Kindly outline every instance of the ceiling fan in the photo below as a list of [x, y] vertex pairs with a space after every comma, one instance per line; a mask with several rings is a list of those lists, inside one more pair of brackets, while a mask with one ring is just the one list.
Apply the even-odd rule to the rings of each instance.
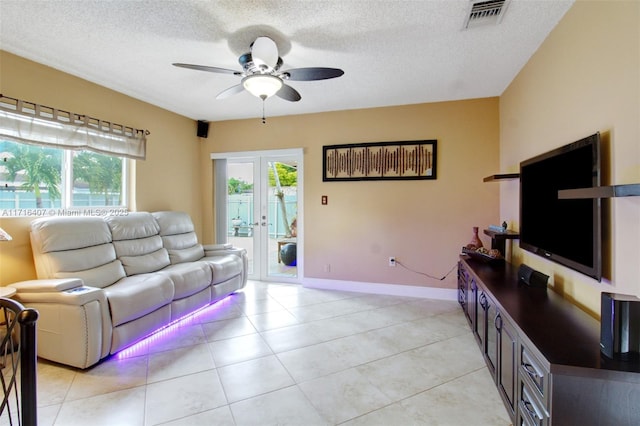
[[217, 94], [216, 99], [223, 99], [246, 90], [255, 96], [265, 100], [269, 97], [275, 95], [287, 101], [298, 102], [301, 98], [299, 92], [284, 82], [288, 80], [295, 81], [310, 81], [330, 79], [342, 76], [344, 71], [336, 68], [316, 67], [290, 69], [282, 71], [281, 67], [283, 62], [279, 55], [277, 45], [271, 38], [264, 36], [256, 39], [250, 46], [250, 51], [239, 57], [239, 62], [242, 67], [242, 71], [238, 71], [229, 69], [210, 66], [179, 63], [173, 63], [174, 66], [184, 68], [216, 73], [231, 74], [242, 77], [240, 84], [235, 85]]

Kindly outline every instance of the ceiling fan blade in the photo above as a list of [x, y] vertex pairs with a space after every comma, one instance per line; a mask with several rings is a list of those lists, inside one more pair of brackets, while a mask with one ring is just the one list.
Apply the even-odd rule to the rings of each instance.
[[229, 69], [222, 68], [209, 66], [189, 64], [179, 63], [173, 63], [174, 66], [184, 68], [202, 71], [218, 73], [230, 74], [241, 75], [241, 72]]
[[254, 63], [259, 66], [264, 64], [273, 69], [277, 66], [279, 57], [277, 45], [270, 37], [258, 37], [251, 46], [251, 52]]
[[239, 93], [243, 91], [245, 87], [241, 84], [240, 84], [233, 86], [219, 93], [216, 97], [218, 100], [227, 98], [231, 96]]
[[287, 77], [288, 80], [299, 81], [306, 81], [321, 80], [335, 78], [342, 76], [345, 71], [335, 68], [313, 67], [309, 68], [305, 68], [289, 69], [282, 73], [289, 77]]
[[279, 97], [288, 101], [296, 102], [300, 100], [301, 96], [297, 90], [296, 90], [292, 87], [285, 84], [283, 84], [281, 88], [276, 94]]

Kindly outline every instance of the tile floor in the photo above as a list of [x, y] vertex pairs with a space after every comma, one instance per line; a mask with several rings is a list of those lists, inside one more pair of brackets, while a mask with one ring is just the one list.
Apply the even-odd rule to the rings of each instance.
[[40, 425], [414, 425], [509, 425], [510, 421], [457, 302], [308, 289], [298, 285], [249, 282], [247, 288], [156, 339], [83, 371], [43, 361], [38, 366], [38, 400]]

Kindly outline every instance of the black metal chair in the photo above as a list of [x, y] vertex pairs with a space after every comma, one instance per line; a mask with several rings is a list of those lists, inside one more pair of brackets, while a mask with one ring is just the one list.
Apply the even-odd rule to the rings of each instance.
[[38, 318], [38, 312], [30, 308], [26, 308], [16, 301], [0, 297], [0, 336], [2, 340], [0, 346], [0, 364], [1, 372], [0, 377], [3, 393], [3, 397], [0, 409], [0, 421], [13, 425], [37, 426], [37, 404], [36, 381], [37, 362], [36, 339], [36, 322]]

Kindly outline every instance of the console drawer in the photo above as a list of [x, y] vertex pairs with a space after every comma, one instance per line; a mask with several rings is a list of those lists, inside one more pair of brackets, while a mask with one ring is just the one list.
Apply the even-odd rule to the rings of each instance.
[[518, 403], [518, 425], [545, 426], [549, 425], [549, 414], [542, 403], [535, 395], [536, 391], [532, 389], [526, 382], [525, 380], [520, 380], [520, 399]]
[[549, 378], [549, 373], [526, 346], [522, 343], [521, 347], [520, 366], [520, 377], [524, 377], [524, 380], [529, 381], [533, 391], [542, 402], [545, 408], [548, 408]]

